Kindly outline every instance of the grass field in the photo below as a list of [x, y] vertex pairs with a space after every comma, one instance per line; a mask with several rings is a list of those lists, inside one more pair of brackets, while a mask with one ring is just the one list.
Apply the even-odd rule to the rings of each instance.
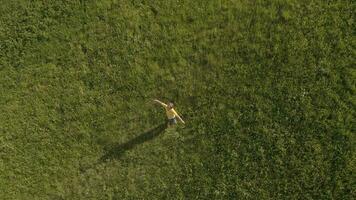
[[[69, 199], [168, 199], [323, 199], [355, 199], [355, 159], [355, 84], [355, 3], [350, 0], [99, 0], [10, 0], [2, 0], [0, 5], [0, 199]], [[165, 101], [173, 101], [187, 124], [167, 129], [164, 125], [165, 117], [163, 109], [151, 101], [156, 98]]]

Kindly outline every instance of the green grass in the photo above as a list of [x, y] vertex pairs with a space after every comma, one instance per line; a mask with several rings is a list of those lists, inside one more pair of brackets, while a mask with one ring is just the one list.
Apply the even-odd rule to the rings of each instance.
[[[344, 199], [355, 198], [355, 82], [356, 78], [355, 63], [354, 15], [355, 5], [352, 1], [298, 0], [165, 0], [118, 0], [44, 1], [3, 0], [0, 10], [0, 199]], [[155, 98], [173, 102], [188, 124], [164, 130], [160, 126], [165, 119], [164, 110], [151, 101]]]

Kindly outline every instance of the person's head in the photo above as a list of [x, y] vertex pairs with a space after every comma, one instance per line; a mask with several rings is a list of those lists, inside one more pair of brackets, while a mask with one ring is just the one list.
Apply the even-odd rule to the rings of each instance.
[[174, 104], [171, 102], [168, 103], [168, 108], [171, 109], [174, 107]]

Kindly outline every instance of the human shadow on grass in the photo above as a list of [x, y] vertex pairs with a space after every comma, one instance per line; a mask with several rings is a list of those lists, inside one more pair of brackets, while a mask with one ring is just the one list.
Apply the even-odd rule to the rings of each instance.
[[115, 159], [120, 159], [123, 154], [128, 151], [132, 149], [136, 146], [145, 142], [152, 140], [164, 132], [164, 131], [167, 127], [166, 123], [159, 125], [158, 126], [147, 131], [132, 139], [125, 143], [113, 145], [100, 159], [101, 162], [104, 162], [108, 160]]

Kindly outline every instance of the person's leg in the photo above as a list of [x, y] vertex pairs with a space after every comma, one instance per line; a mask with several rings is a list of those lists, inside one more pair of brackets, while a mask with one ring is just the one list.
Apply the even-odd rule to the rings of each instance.
[[177, 124], [177, 122], [176, 118], [173, 118], [172, 120], [172, 124], [175, 125]]
[[168, 119], [168, 124], [167, 122], [168, 126], [169, 127], [170, 127], [176, 124], [177, 123], [175, 118], [171, 119]]

